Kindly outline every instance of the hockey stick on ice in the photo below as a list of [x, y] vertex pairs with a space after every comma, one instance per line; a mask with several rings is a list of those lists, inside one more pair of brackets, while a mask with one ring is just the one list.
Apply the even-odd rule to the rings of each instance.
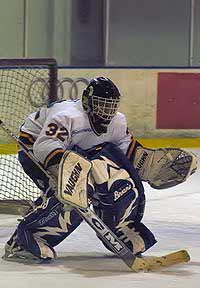
[[[73, 206], [77, 212], [92, 228], [102, 240], [104, 242], [108, 245], [110, 249], [122, 259], [126, 264], [129, 267], [136, 272], [141, 271], [145, 271], [156, 270], [162, 267], [168, 266], [180, 263], [189, 261], [189, 256], [187, 252], [183, 250], [178, 251], [164, 256], [156, 257], [152, 256], [151, 259], [141, 258], [136, 257], [128, 247], [113, 233], [95, 213], [89, 208], [78, 208], [77, 206]], [[51, 180], [56, 181], [52, 177], [37, 160], [31, 150], [15, 135], [5, 125], [1, 119], [0, 121], [0, 127], [13, 139], [18, 143], [26, 154], [45, 174]], [[73, 205], [70, 202], [69, 205]]]

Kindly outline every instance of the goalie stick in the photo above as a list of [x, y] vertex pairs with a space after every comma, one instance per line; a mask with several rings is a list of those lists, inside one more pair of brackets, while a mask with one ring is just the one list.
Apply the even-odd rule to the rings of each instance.
[[[86, 221], [102, 240], [102, 241], [106, 243], [112, 251], [116, 254], [125, 262], [128, 267], [135, 272], [144, 271], [150, 271], [157, 270], [163, 267], [167, 267], [173, 265], [189, 261], [190, 257], [187, 251], [181, 250], [162, 256], [141, 257], [141, 258], [135, 256], [132, 252], [103, 222], [89, 207], [85, 208], [81, 208], [66, 201], [66, 205], [71, 205], [82, 218]], [[56, 181], [44, 168], [41, 163], [38, 162], [33, 153], [23, 142], [6, 127], [2, 120], [0, 120], [0, 127], [13, 139], [20, 145], [23, 150], [27, 155], [45, 174], [50, 180]]]

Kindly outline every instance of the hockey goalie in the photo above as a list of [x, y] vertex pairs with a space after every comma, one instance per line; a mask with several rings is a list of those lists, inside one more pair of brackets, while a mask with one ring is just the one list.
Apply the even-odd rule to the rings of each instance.
[[[66, 150], [73, 150], [92, 161], [92, 167], [87, 180], [83, 184], [83, 190], [87, 191], [87, 196], [95, 212], [111, 230], [115, 232], [132, 251], [136, 255], [143, 253], [156, 242], [152, 233], [142, 222], [145, 204], [145, 196], [142, 181], [147, 182], [152, 187], [156, 189], [168, 188], [184, 182], [197, 169], [196, 157], [191, 153], [179, 148], [149, 149], [143, 146], [128, 133], [126, 118], [122, 113], [118, 112], [118, 108], [121, 96], [117, 87], [109, 78], [99, 77], [92, 80], [83, 92], [82, 100], [56, 102], [29, 115], [21, 127], [19, 140], [30, 149], [38, 161], [57, 180], [58, 166]], [[50, 183], [49, 179], [27, 155], [21, 150], [19, 154], [19, 160], [25, 172], [42, 191], [42, 196], [38, 198], [19, 224], [14, 234], [6, 244], [4, 260], [21, 259], [29, 257], [41, 261], [55, 258], [54, 247], [62, 241], [80, 225], [82, 219], [72, 206], [63, 204], [57, 196], [57, 188], [55, 184]], [[76, 174], [82, 173], [77, 166]]]

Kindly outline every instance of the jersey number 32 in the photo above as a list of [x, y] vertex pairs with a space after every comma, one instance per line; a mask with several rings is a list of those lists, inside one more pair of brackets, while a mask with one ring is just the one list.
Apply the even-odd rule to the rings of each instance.
[[48, 128], [46, 132], [46, 135], [49, 136], [54, 136], [58, 138], [59, 139], [64, 142], [67, 136], [68, 136], [68, 132], [66, 128], [64, 127], [58, 127], [58, 125], [54, 123], [50, 123], [48, 126]]

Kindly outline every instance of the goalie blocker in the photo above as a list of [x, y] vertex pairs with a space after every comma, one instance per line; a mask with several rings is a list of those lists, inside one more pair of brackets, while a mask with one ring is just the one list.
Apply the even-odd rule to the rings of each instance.
[[70, 203], [74, 206], [81, 208], [88, 208], [87, 186], [89, 173], [93, 164], [90, 161], [76, 153], [71, 151], [66, 151], [63, 155], [59, 165], [58, 182], [58, 192], [57, 197], [63, 204]]
[[187, 178], [195, 172], [197, 168], [197, 160], [196, 156], [192, 153], [179, 148], [168, 148], [150, 149], [138, 146], [135, 151], [132, 161], [142, 181], [148, 182], [150, 186], [156, 189], [162, 189], [169, 188], [184, 182]]

